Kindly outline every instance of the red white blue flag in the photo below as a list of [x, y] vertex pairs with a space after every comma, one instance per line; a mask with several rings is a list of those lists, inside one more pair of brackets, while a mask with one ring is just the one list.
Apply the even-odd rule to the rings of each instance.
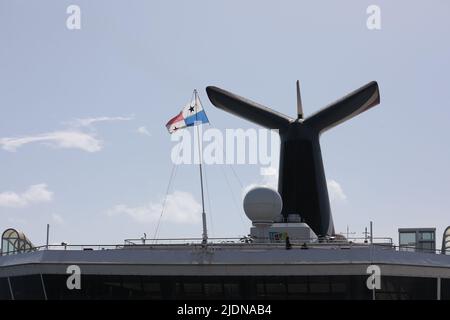
[[194, 96], [194, 100], [190, 103], [184, 106], [181, 112], [176, 116], [167, 122], [166, 127], [170, 134], [178, 130], [183, 128], [200, 124], [205, 123], [210, 123], [203, 108], [201, 104], [197, 94], [195, 92]]

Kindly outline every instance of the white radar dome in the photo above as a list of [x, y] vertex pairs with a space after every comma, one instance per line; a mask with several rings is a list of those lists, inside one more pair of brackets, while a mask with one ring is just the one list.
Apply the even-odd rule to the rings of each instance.
[[278, 217], [281, 212], [282, 208], [282, 198], [278, 192], [268, 187], [260, 186], [252, 189], [245, 195], [243, 203], [245, 213], [250, 220], [254, 223], [271, 223]]

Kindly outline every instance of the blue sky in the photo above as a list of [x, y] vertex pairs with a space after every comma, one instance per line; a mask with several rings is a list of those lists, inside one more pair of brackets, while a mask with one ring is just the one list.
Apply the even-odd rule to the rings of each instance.
[[[450, 45], [448, 41], [450, 5], [447, 1], [282, 1], [81, 1], [44, 0], [40, 2], [1, 0], [0, 5], [0, 208], [0, 230], [11, 226], [23, 230], [35, 244], [44, 244], [46, 224], [51, 223], [51, 243], [120, 243], [126, 238], [140, 238], [144, 232], [150, 237], [156, 229], [156, 220], [148, 216], [149, 212], [158, 212], [172, 168], [170, 153], [173, 144], [164, 126], [188, 101], [194, 88], [198, 89], [208, 115], [215, 128], [251, 128], [255, 125], [220, 111], [210, 104], [204, 90], [207, 85], [215, 85], [240, 94], [290, 115], [295, 115], [295, 80], [301, 80], [303, 105], [307, 115], [372, 80], [379, 81], [381, 96], [381, 105], [323, 134], [321, 142], [327, 179], [338, 182], [346, 196], [331, 201], [336, 231], [345, 231], [347, 225], [360, 236], [370, 221], [374, 221], [375, 236], [389, 236], [397, 240], [398, 227], [437, 227], [439, 235], [450, 222], [450, 153], [448, 145], [450, 112], [449, 103]], [[209, 195], [207, 205], [211, 236], [236, 236], [247, 234], [250, 225], [241, 208], [242, 187], [228, 166], [206, 166]], [[182, 164], [178, 169], [171, 191], [174, 201], [170, 210], [178, 210], [176, 196], [191, 210], [200, 202], [197, 167]], [[162, 237], [201, 236], [201, 222], [194, 216], [169, 218], [166, 212], [158, 234]], [[259, 165], [234, 165], [234, 169], [244, 186], [260, 182]], [[382, 30], [371, 31], [366, 28], [366, 7], [375, 3], [381, 7]], [[66, 9], [71, 3], [81, 7], [81, 30], [68, 30]]]

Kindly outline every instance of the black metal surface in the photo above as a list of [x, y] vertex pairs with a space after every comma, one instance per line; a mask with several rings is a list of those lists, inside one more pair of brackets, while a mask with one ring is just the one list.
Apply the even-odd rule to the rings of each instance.
[[210, 86], [206, 88], [207, 94], [213, 105], [226, 111], [270, 129], [279, 129], [281, 143], [278, 190], [283, 200], [283, 207], [282, 214], [286, 221], [289, 214], [296, 214], [301, 216], [302, 220], [308, 224], [318, 236], [329, 236], [334, 234], [334, 230], [319, 140], [320, 134], [329, 129], [371, 108], [380, 102], [379, 90], [376, 82], [371, 82], [305, 119], [294, 119], [254, 102], [219, 88]]

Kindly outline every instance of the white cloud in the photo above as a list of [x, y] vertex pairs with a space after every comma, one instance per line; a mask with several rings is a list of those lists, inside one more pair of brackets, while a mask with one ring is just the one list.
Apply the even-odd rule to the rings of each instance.
[[53, 221], [57, 224], [64, 224], [64, 220], [62, 216], [58, 214], [54, 213], [51, 216]]
[[[278, 190], [278, 168], [272, 167], [266, 168], [261, 168], [261, 177], [259, 182], [250, 184], [243, 188], [242, 196], [244, 197], [248, 191], [255, 187], [262, 186], [266, 186], [276, 190]], [[347, 197], [342, 188], [340, 184], [336, 181], [332, 179], [327, 180], [327, 184], [330, 201], [334, 202], [339, 201], [343, 202], [347, 200]]]
[[19, 148], [27, 144], [34, 143], [43, 143], [56, 148], [79, 149], [88, 152], [96, 152], [102, 149], [102, 142], [96, 138], [91, 134], [73, 130], [69, 130], [65, 131], [58, 131], [28, 136], [11, 138], [0, 138], [0, 145], [5, 151], [14, 152]]
[[[201, 206], [195, 199], [191, 193], [180, 191], [174, 191], [173, 193], [168, 195], [165, 206], [164, 213], [161, 220], [180, 224], [197, 224], [201, 219]], [[137, 222], [142, 223], [149, 223], [158, 221], [163, 207], [163, 198], [159, 201], [150, 203], [146, 205], [135, 207], [130, 207], [123, 204], [117, 205], [107, 212], [110, 216], [122, 214], [128, 216]]]
[[278, 169], [274, 167], [270, 167], [266, 168], [261, 168], [261, 177], [259, 181], [260, 182], [252, 183], [243, 188], [242, 193], [242, 197], [245, 197], [246, 193], [255, 187], [264, 186], [271, 188], [275, 190], [278, 190]]
[[143, 135], [150, 136], [151, 136], [151, 134], [148, 129], [144, 126], [142, 126], [138, 128], [137, 131], [139, 133]]
[[37, 203], [50, 202], [53, 200], [53, 192], [49, 191], [46, 184], [38, 184], [30, 186], [25, 192], [19, 194], [14, 192], [8, 191], [0, 193], [0, 207], [21, 208]]
[[341, 186], [337, 181], [331, 179], [327, 181], [327, 185], [330, 199], [332, 201], [346, 201], [347, 197], [343, 190]]
[[133, 120], [134, 116], [127, 116], [129, 117], [121, 116], [115, 117], [101, 116], [103, 117], [87, 118], [79, 118], [69, 123], [71, 125], [77, 127], [86, 127], [90, 126], [95, 123], [102, 122], [126, 121], [128, 121]]
[[[89, 118], [80, 118], [70, 122], [66, 122], [65, 125], [70, 127], [68, 129], [32, 135], [15, 137], [8, 137], [0, 138], [0, 147], [5, 150], [11, 152], [15, 152], [18, 148], [31, 143], [40, 143], [57, 148], [74, 149], [79, 149], [88, 152], [99, 152], [102, 148], [102, 141], [97, 138], [92, 127], [94, 123], [102, 122], [123, 121], [127, 121], [132, 120], [134, 116], [125, 117], [123, 116], [113, 117], [101, 116], [103, 117]], [[91, 130], [82, 129], [88, 126]], [[84, 131], [92, 131], [89, 133]]]

